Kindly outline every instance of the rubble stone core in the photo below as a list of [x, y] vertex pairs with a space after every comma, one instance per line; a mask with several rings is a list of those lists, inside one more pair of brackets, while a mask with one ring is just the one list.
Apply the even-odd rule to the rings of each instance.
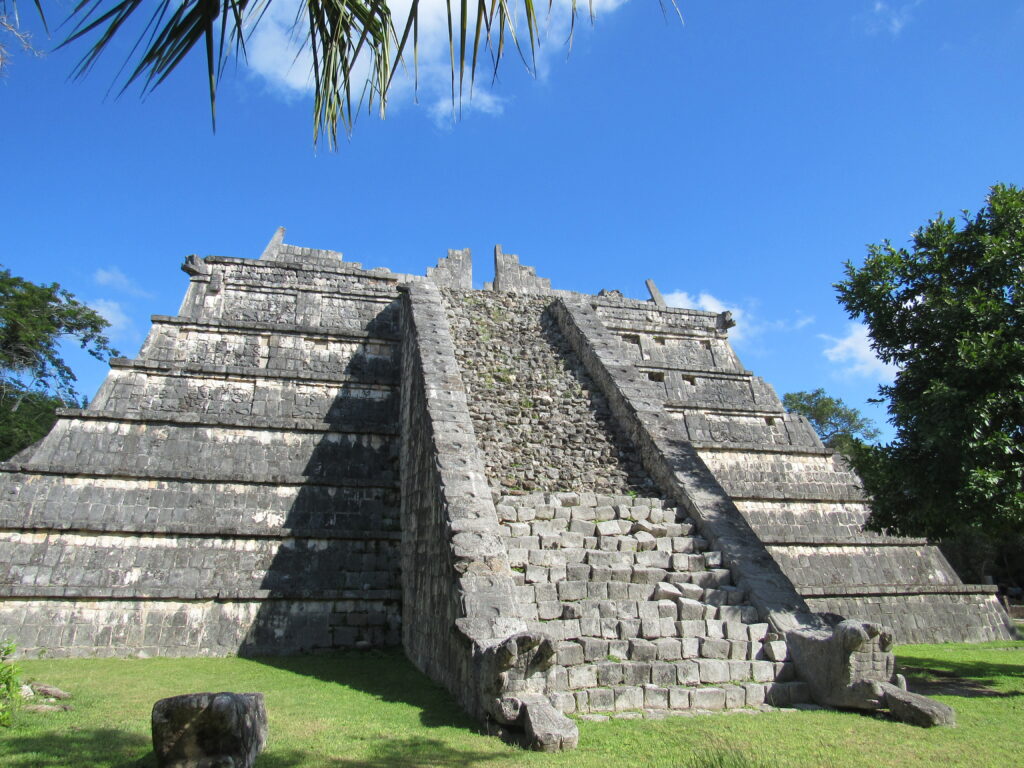
[[[423, 277], [363, 268], [333, 252], [287, 246], [279, 230], [259, 260], [189, 256], [183, 268], [191, 279], [179, 316], [156, 316], [138, 359], [118, 359], [88, 410], [63, 410], [49, 436], [0, 467], [0, 630], [27, 655], [76, 656], [275, 654], [402, 644], [413, 663], [452, 690], [464, 707], [507, 737], [543, 750], [574, 746], [575, 726], [563, 714], [729, 708], [843, 699], [806, 675], [845, 667], [849, 643], [830, 640], [840, 616], [909, 643], [1010, 638], [1012, 630], [990, 587], [963, 585], [936, 548], [919, 541], [862, 532], [868, 509], [854, 474], [820, 442], [803, 417], [786, 413], [771, 387], [744, 369], [728, 343], [729, 315], [666, 307], [650, 280], [651, 302], [559, 291], [498, 247], [494, 283], [473, 291], [470, 252], [453, 250]], [[895, 713], [928, 709], [879, 673], [871, 673]]]

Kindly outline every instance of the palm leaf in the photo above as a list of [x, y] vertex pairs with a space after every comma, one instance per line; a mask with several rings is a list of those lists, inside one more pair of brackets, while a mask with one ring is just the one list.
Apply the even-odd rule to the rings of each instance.
[[[386, 0], [307, 0], [300, 14], [307, 27], [306, 44], [311, 52], [314, 90], [314, 143], [325, 137], [333, 149], [336, 145], [339, 123], [350, 133], [357, 112], [377, 102], [382, 118], [396, 70], [403, 64], [412, 34], [413, 70], [418, 88], [419, 0], [413, 1], [399, 37]], [[212, 118], [215, 126], [217, 84], [227, 62], [234, 57], [246, 57], [245, 40], [259, 24], [271, 0], [157, 0], [117, 77], [123, 79], [122, 92], [134, 83], [140, 83], [144, 94], [159, 86], [200, 43], [204, 49]], [[461, 105], [468, 57], [472, 90], [481, 50], [491, 55], [495, 80], [503, 56], [507, 34], [529, 71], [534, 72], [540, 29], [536, 0], [522, 0], [523, 18], [528, 34], [528, 52], [520, 44], [510, 0], [477, 0], [474, 35], [469, 43], [469, 0], [446, 0], [453, 112], [456, 108], [456, 74]], [[68, 16], [74, 25], [61, 47], [89, 37], [93, 42], [74, 68], [75, 78], [89, 73], [116, 35], [121, 34], [149, 0], [79, 0]], [[360, 56], [368, 57], [370, 73], [364, 83], [352, 83], [355, 63]], [[577, 14], [576, 0], [571, 1], [570, 45]], [[456, 46], [454, 14], [459, 13], [458, 42]], [[353, 100], [353, 89], [362, 86], [358, 98]], [[42, 16], [41, 0], [33, 0]], [[587, 3], [593, 21], [593, 0]], [[0, 0], [0, 8], [6, 7], [7, 0]]]

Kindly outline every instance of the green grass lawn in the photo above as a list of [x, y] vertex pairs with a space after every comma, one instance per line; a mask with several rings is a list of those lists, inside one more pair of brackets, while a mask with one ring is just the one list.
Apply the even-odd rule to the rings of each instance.
[[9, 768], [152, 768], [156, 764], [150, 749], [149, 714], [155, 699], [193, 691], [260, 691], [265, 694], [269, 720], [269, 745], [257, 762], [258, 768], [378, 768], [408, 766], [591, 766], [598, 768], [649, 766], [710, 768], [714, 766], [928, 766], [1005, 767], [1024, 764], [1024, 642], [898, 648], [898, 661], [914, 689], [953, 705], [959, 721], [956, 728], [919, 729], [866, 714], [826, 711], [732, 714], [580, 723], [580, 749], [555, 755], [523, 752], [480, 733], [446, 693], [414, 670], [400, 653], [346, 653], [324, 656], [276, 659], [39, 660], [21, 662], [23, 678], [53, 684], [72, 693], [73, 711], [54, 713], [17, 712], [14, 726], [0, 729], [0, 765]]

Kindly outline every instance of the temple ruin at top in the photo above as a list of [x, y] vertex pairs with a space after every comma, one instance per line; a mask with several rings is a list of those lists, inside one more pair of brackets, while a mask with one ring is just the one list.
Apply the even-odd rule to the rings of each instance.
[[991, 586], [964, 585], [934, 545], [862, 531], [868, 508], [855, 476], [818, 438], [804, 418], [785, 411], [771, 386], [745, 369], [728, 342], [728, 315], [667, 307], [650, 280], [650, 301], [561, 291], [496, 248], [494, 282], [474, 291], [469, 251], [452, 251], [423, 277], [361, 267], [337, 253], [285, 245], [281, 229], [259, 259], [189, 256], [182, 267], [191, 279], [178, 316], [157, 316], [137, 359], [117, 359], [87, 410], [63, 410], [47, 437], [0, 467], [0, 634], [12, 638], [25, 655], [76, 656], [271, 654], [402, 645], [416, 666], [447, 685], [466, 708], [485, 719], [513, 723], [525, 717], [507, 701], [568, 713], [644, 708], [719, 708], [806, 700], [814, 687], [791, 639], [793, 632], [834, 628], [841, 618], [889, 628], [900, 642], [978, 641], [1011, 637], [1012, 628]]

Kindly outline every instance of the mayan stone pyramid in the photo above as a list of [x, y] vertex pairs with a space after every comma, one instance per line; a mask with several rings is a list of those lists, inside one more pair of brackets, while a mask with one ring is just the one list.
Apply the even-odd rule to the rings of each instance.
[[[0, 636], [13, 639], [25, 655], [78, 656], [273, 654], [400, 645], [423, 671], [448, 685], [468, 710], [501, 721], [494, 686], [541, 696], [561, 713], [646, 708], [720, 708], [802, 700], [808, 690], [786, 649], [786, 631], [805, 625], [833, 626], [839, 617], [884, 625], [902, 642], [977, 641], [1009, 637], [1012, 631], [991, 587], [962, 584], [938, 550], [925, 542], [863, 532], [867, 508], [856, 478], [799, 416], [786, 413], [771, 386], [744, 369], [728, 342], [729, 315], [666, 307], [652, 282], [650, 301], [557, 290], [497, 248], [494, 283], [473, 291], [469, 251], [452, 251], [423, 277], [364, 268], [332, 252], [285, 245], [281, 229], [259, 259], [187, 257], [188, 289], [178, 316], [157, 316], [137, 359], [118, 359], [87, 410], [63, 410], [50, 435], [0, 468]], [[545, 671], [540, 683], [525, 665], [528, 656]]]

